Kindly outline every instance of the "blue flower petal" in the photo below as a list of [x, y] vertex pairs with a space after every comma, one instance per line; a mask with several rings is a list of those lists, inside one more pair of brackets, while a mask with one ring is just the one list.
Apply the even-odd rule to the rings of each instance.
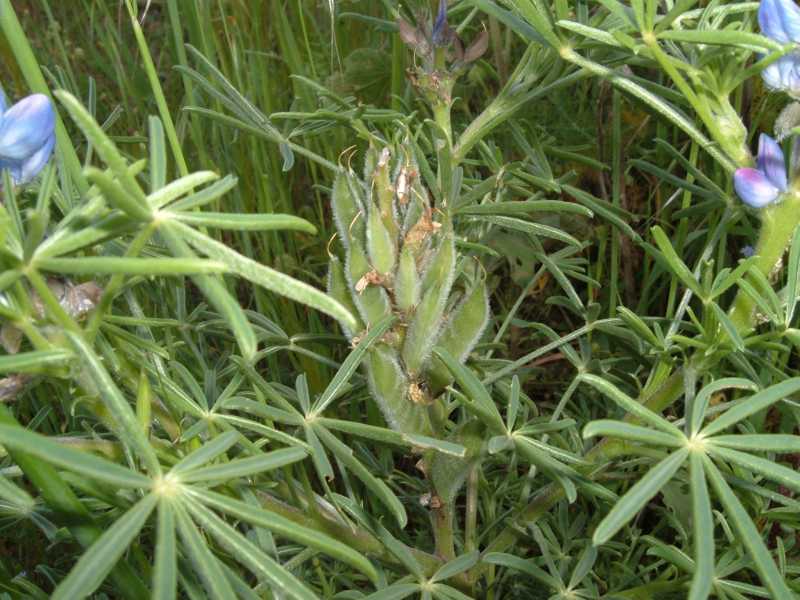
[[761, 208], [773, 202], [777, 199], [781, 192], [778, 188], [773, 185], [764, 173], [756, 169], [748, 168], [739, 168], [734, 174], [734, 187], [739, 197], [748, 205], [755, 208]]
[[780, 43], [800, 42], [800, 8], [791, 0], [761, 0], [758, 12], [758, 20], [763, 34]]
[[[17, 185], [21, 179], [22, 175], [22, 161], [1, 159], [0, 162], [0, 174], [5, 170], [8, 170], [13, 184]], [[0, 176], [0, 187], [2, 187], [2, 177]]]
[[779, 90], [796, 93], [800, 93], [800, 53], [794, 52], [780, 58], [766, 67], [762, 72], [762, 77], [766, 86], [772, 90]]
[[784, 154], [779, 144], [767, 134], [762, 133], [759, 138], [759, 143], [757, 161], [758, 170], [765, 174], [773, 185], [782, 191], [786, 191], [788, 185]]
[[17, 184], [23, 184], [28, 182], [36, 176], [44, 167], [50, 159], [56, 141], [55, 134], [52, 134], [42, 147], [27, 159], [22, 162], [19, 179], [14, 181]]
[[49, 98], [42, 94], [33, 94], [18, 102], [5, 112], [0, 128], [0, 158], [19, 160], [24, 160], [39, 150], [53, 134], [55, 125], [55, 113]]

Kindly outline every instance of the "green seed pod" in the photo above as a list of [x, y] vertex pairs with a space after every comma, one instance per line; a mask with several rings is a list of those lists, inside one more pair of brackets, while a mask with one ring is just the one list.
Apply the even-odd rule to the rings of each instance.
[[415, 377], [422, 372], [423, 363], [428, 358], [440, 331], [444, 300], [446, 300], [446, 294], [441, 286], [435, 286], [425, 293], [415, 312], [404, 341], [402, 354], [405, 365], [409, 373]]
[[426, 272], [423, 282], [423, 290], [422, 299], [415, 312], [403, 344], [403, 359], [408, 372], [415, 377], [424, 370], [423, 366], [437, 340], [442, 328], [442, 319], [446, 302], [450, 293], [455, 265], [455, 252], [452, 233], [448, 232], [444, 237]]
[[355, 303], [367, 325], [375, 323], [391, 311], [390, 300], [385, 290], [371, 280], [372, 275], [378, 275], [372, 269], [363, 250], [360, 246], [353, 244], [348, 251], [347, 273], [349, 278], [349, 284]]
[[344, 173], [339, 173], [336, 178], [332, 190], [332, 207], [333, 217], [340, 237], [345, 247], [349, 247], [352, 239], [363, 241], [364, 237], [364, 226], [363, 221], [364, 213], [362, 204], [348, 175]]
[[327, 284], [328, 294], [347, 308], [352, 315], [356, 316], [357, 324], [357, 328], [354, 332], [344, 325], [341, 325], [345, 333], [350, 340], [364, 329], [363, 324], [357, 316], [359, 313], [355, 305], [345, 273], [344, 268], [338, 257], [333, 256], [330, 258]]
[[[436, 345], [445, 348], [462, 363], [479, 340], [485, 329], [489, 319], [490, 308], [486, 286], [483, 280], [470, 291], [452, 313], [439, 338]], [[444, 364], [438, 359], [433, 359], [428, 376], [434, 394], [452, 381], [450, 373]]]
[[396, 213], [394, 201], [394, 189], [391, 184], [389, 163], [391, 156], [389, 148], [384, 148], [376, 164], [372, 177], [372, 189], [373, 198], [377, 199], [377, 204], [380, 211], [381, 220], [392, 238], [396, 237], [398, 233], [398, 226], [396, 220]]
[[408, 397], [409, 382], [400, 365], [396, 353], [384, 345], [377, 345], [370, 352], [368, 360], [368, 380], [372, 393], [380, 407], [388, 424], [394, 429], [402, 432], [423, 435], [431, 435], [432, 431], [427, 406], [416, 404]]
[[448, 294], [455, 269], [455, 247], [452, 231], [447, 230], [441, 233], [439, 246], [434, 250], [434, 254], [428, 263], [423, 277], [422, 286], [422, 291], [424, 292], [434, 286], [439, 285], [446, 288]]
[[367, 233], [367, 246], [371, 262], [373, 266], [380, 274], [385, 275], [389, 274], [394, 268], [396, 255], [395, 243], [384, 225], [379, 211], [377, 207], [373, 204], [368, 218]]
[[364, 179], [368, 180], [376, 168], [379, 160], [379, 152], [374, 146], [370, 145], [365, 154], [364, 165]]
[[404, 247], [400, 255], [399, 263], [394, 283], [394, 292], [396, 307], [402, 311], [407, 312], [417, 305], [419, 301], [420, 289], [420, 281], [415, 258], [411, 248]]

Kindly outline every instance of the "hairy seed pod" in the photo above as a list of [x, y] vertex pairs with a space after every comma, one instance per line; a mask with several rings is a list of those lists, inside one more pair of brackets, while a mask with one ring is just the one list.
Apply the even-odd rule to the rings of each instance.
[[394, 284], [394, 290], [395, 302], [398, 309], [404, 312], [408, 312], [416, 306], [419, 301], [420, 291], [420, 279], [417, 269], [415, 256], [410, 248], [404, 248], [401, 252]]
[[370, 146], [365, 153], [364, 162], [364, 180], [368, 181], [373, 174], [378, 164], [380, 154], [374, 146], [370, 145]]
[[408, 433], [424, 435], [430, 435], [432, 431], [427, 407], [415, 404], [407, 396], [409, 382], [401, 367], [397, 357], [397, 353], [384, 345], [377, 345], [370, 351], [368, 364], [369, 384], [372, 392], [382, 411], [387, 422], [393, 429]]
[[363, 241], [364, 237], [364, 213], [362, 203], [356, 194], [347, 174], [339, 173], [336, 178], [332, 190], [332, 207], [333, 217], [340, 237], [345, 247], [349, 247], [352, 239]]
[[422, 288], [422, 298], [414, 314], [403, 345], [403, 360], [410, 375], [416, 376], [422, 372], [424, 363], [429, 356], [441, 330], [443, 313], [450, 292], [455, 265], [455, 251], [452, 233], [448, 232], [443, 238], [426, 272]]
[[[479, 340], [489, 322], [490, 308], [485, 281], [482, 281], [471, 290], [454, 310], [437, 341], [437, 345], [446, 349], [462, 363]], [[428, 376], [432, 387], [436, 392], [453, 381], [449, 371], [439, 359], [433, 358]]]
[[349, 281], [351, 293], [362, 317], [368, 325], [376, 323], [391, 310], [389, 299], [385, 290], [380, 286], [376, 280], [379, 276], [372, 268], [363, 250], [360, 246], [353, 244], [348, 251], [347, 273]]
[[377, 201], [377, 205], [380, 211], [380, 215], [384, 225], [390, 236], [394, 239], [398, 233], [398, 226], [396, 220], [396, 211], [394, 203], [394, 190], [391, 184], [390, 175], [390, 168], [389, 161], [391, 156], [388, 148], [385, 148], [381, 153], [372, 176], [372, 190], [373, 196]]
[[356, 319], [357, 323], [357, 328], [354, 332], [344, 325], [341, 325], [350, 340], [357, 334], [364, 329], [363, 323], [357, 316], [359, 312], [353, 300], [343, 266], [338, 257], [333, 256], [330, 258], [327, 282], [328, 294], [347, 308]]
[[395, 243], [386, 228], [377, 207], [372, 205], [368, 219], [367, 230], [367, 246], [370, 259], [373, 266], [380, 274], [386, 276], [394, 269], [396, 254]]
[[425, 270], [422, 283], [422, 289], [423, 293], [435, 285], [443, 284], [448, 294], [455, 269], [455, 250], [454, 239], [452, 231], [445, 231], [439, 234], [440, 241], [428, 263]]

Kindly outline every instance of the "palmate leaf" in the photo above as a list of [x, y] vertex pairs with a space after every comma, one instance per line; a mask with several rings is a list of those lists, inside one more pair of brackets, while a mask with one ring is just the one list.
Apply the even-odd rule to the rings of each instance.
[[154, 450], [141, 427], [133, 410], [118, 388], [93, 350], [81, 336], [71, 332], [65, 332], [80, 360], [81, 364], [93, 381], [104, 403], [114, 419], [120, 436], [142, 460], [150, 472], [155, 475], [160, 474], [160, 466]]
[[85, 597], [93, 593], [102, 582], [144, 525], [157, 503], [157, 495], [148, 494], [121, 517], [84, 553], [67, 577], [58, 586], [51, 597], [55, 600], [71, 600]]
[[711, 591], [715, 574], [714, 569], [715, 550], [714, 523], [709, 495], [704, 474], [702, 455], [697, 452], [693, 452], [690, 457], [690, 484], [692, 507], [693, 540], [695, 564], [689, 600], [705, 600]]
[[703, 428], [700, 433], [704, 436], [710, 436], [725, 429], [781, 400], [790, 395], [800, 390], [800, 377], [784, 381], [769, 387], [740, 402]]
[[581, 380], [586, 382], [612, 400], [619, 406], [629, 413], [656, 428], [670, 435], [683, 439], [684, 435], [676, 426], [627, 395], [611, 383], [595, 375], [589, 374], [580, 375]]
[[181, 223], [173, 222], [162, 225], [162, 229], [170, 228], [172, 235], [182, 238], [198, 251], [212, 259], [225, 263], [233, 272], [254, 283], [276, 293], [321, 311], [337, 319], [351, 330], [355, 330], [357, 326], [355, 318], [344, 306], [326, 294], [309, 285], [263, 265], [234, 251], [223, 244]]
[[177, 537], [174, 511], [171, 499], [164, 497], [159, 500], [158, 513], [158, 522], [156, 538], [155, 559], [153, 572], [152, 593], [153, 600], [172, 600], [176, 597], [177, 589]]
[[777, 568], [773, 559], [764, 543], [761, 535], [744, 507], [731, 489], [718, 469], [708, 457], [703, 457], [703, 465], [706, 474], [722, 504], [726, 511], [726, 516], [736, 529], [740, 540], [747, 550], [764, 584], [770, 591], [773, 598], [792, 598], [793, 595]]
[[186, 507], [195, 519], [224, 547], [235, 556], [236, 560], [245, 565], [260, 578], [268, 582], [271, 590], [278, 591], [283, 595], [300, 600], [317, 600], [317, 596], [304, 584], [259, 549], [254, 544], [208, 509], [201, 504], [191, 503], [186, 503]]
[[652, 468], [624, 495], [604, 518], [598, 526], [593, 535], [593, 540], [596, 545], [603, 544], [616, 534], [619, 530], [641, 510], [644, 506], [673, 476], [685, 461], [689, 453], [687, 447], [675, 451]]
[[202, 580], [210, 598], [222, 600], [234, 600], [236, 596], [226, 575], [221, 564], [211, 552], [206, 542], [189, 516], [182, 502], [173, 502], [173, 508], [175, 513], [177, 528], [184, 546], [195, 567], [195, 571]]
[[195, 450], [183, 458], [173, 466], [170, 472], [175, 475], [192, 470], [205, 464], [211, 461], [219, 455], [224, 453], [242, 439], [242, 434], [235, 430], [233, 430], [218, 435], [208, 442]]
[[373, 475], [369, 471], [353, 454], [351, 449], [323, 427], [312, 425], [310, 427], [324, 444], [345, 467], [363, 482], [367, 489], [379, 499], [391, 512], [397, 521], [398, 525], [402, 528], [406, 526], [408, 519], [404, 506], [385, 483]]
[[236, 499], [214, 492], [190, 486], [189, 493], [194, 499], [220, 511], [258, 527], [262, 527], [278, 535], [315, 549], [352, 566], [365, 574], [373, 581], [377, 580], [377, 573], [371, 563], [362, 555], [348, 546], [331, 537], [265, 509], [255, 507]]
[[120, 465], [84, 452], [68, 447], [53, 441], [46, 437], [27, 430], [19, 426], [0, 424], [0, 444], [38, 458], [53, 465], [78, 474], [94, 478], [113, 487], [132, 488], [150, 488], [151, 480], [143, 475]]
[[180, 481], [188, 483], [197, 482], [230, 481], [236, 478], [249, 476], [276, 469], [302, 460], [308, 456], [308, 452], [302, 447], [292, 447], [277, 450], [259, 455], [230, 461], [222, 464], [182, 469], [179, 477]]

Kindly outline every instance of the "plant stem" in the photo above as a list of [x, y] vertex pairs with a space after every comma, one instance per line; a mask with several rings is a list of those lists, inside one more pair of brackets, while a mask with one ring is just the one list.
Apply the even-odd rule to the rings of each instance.
[[[782, 201], [772, 207], [765, 208], [762, 212], [762, 223], [759, 238], [756, 249], [757, 259], [754, 267], [770, 280], [777, 275], [782, 266], [782, 257], [791, 240], [798, 225], [798, 216], [800, 209], [800, 192], [793, 190], [784, 196]], [[755, 315], [755, 301], [740, 288], [734, 301], [730, 316], [733, 323], [740, 332], [744, 333], [752, 328]]]
[[436, 540], [436, 555], [446, 561], [452, 560], [455, 556], [453, 527], [454, 523], [453, 503], [442, 502], [441, 506], [432, 510], [432, 517], [434, 525], [434, 532]]

